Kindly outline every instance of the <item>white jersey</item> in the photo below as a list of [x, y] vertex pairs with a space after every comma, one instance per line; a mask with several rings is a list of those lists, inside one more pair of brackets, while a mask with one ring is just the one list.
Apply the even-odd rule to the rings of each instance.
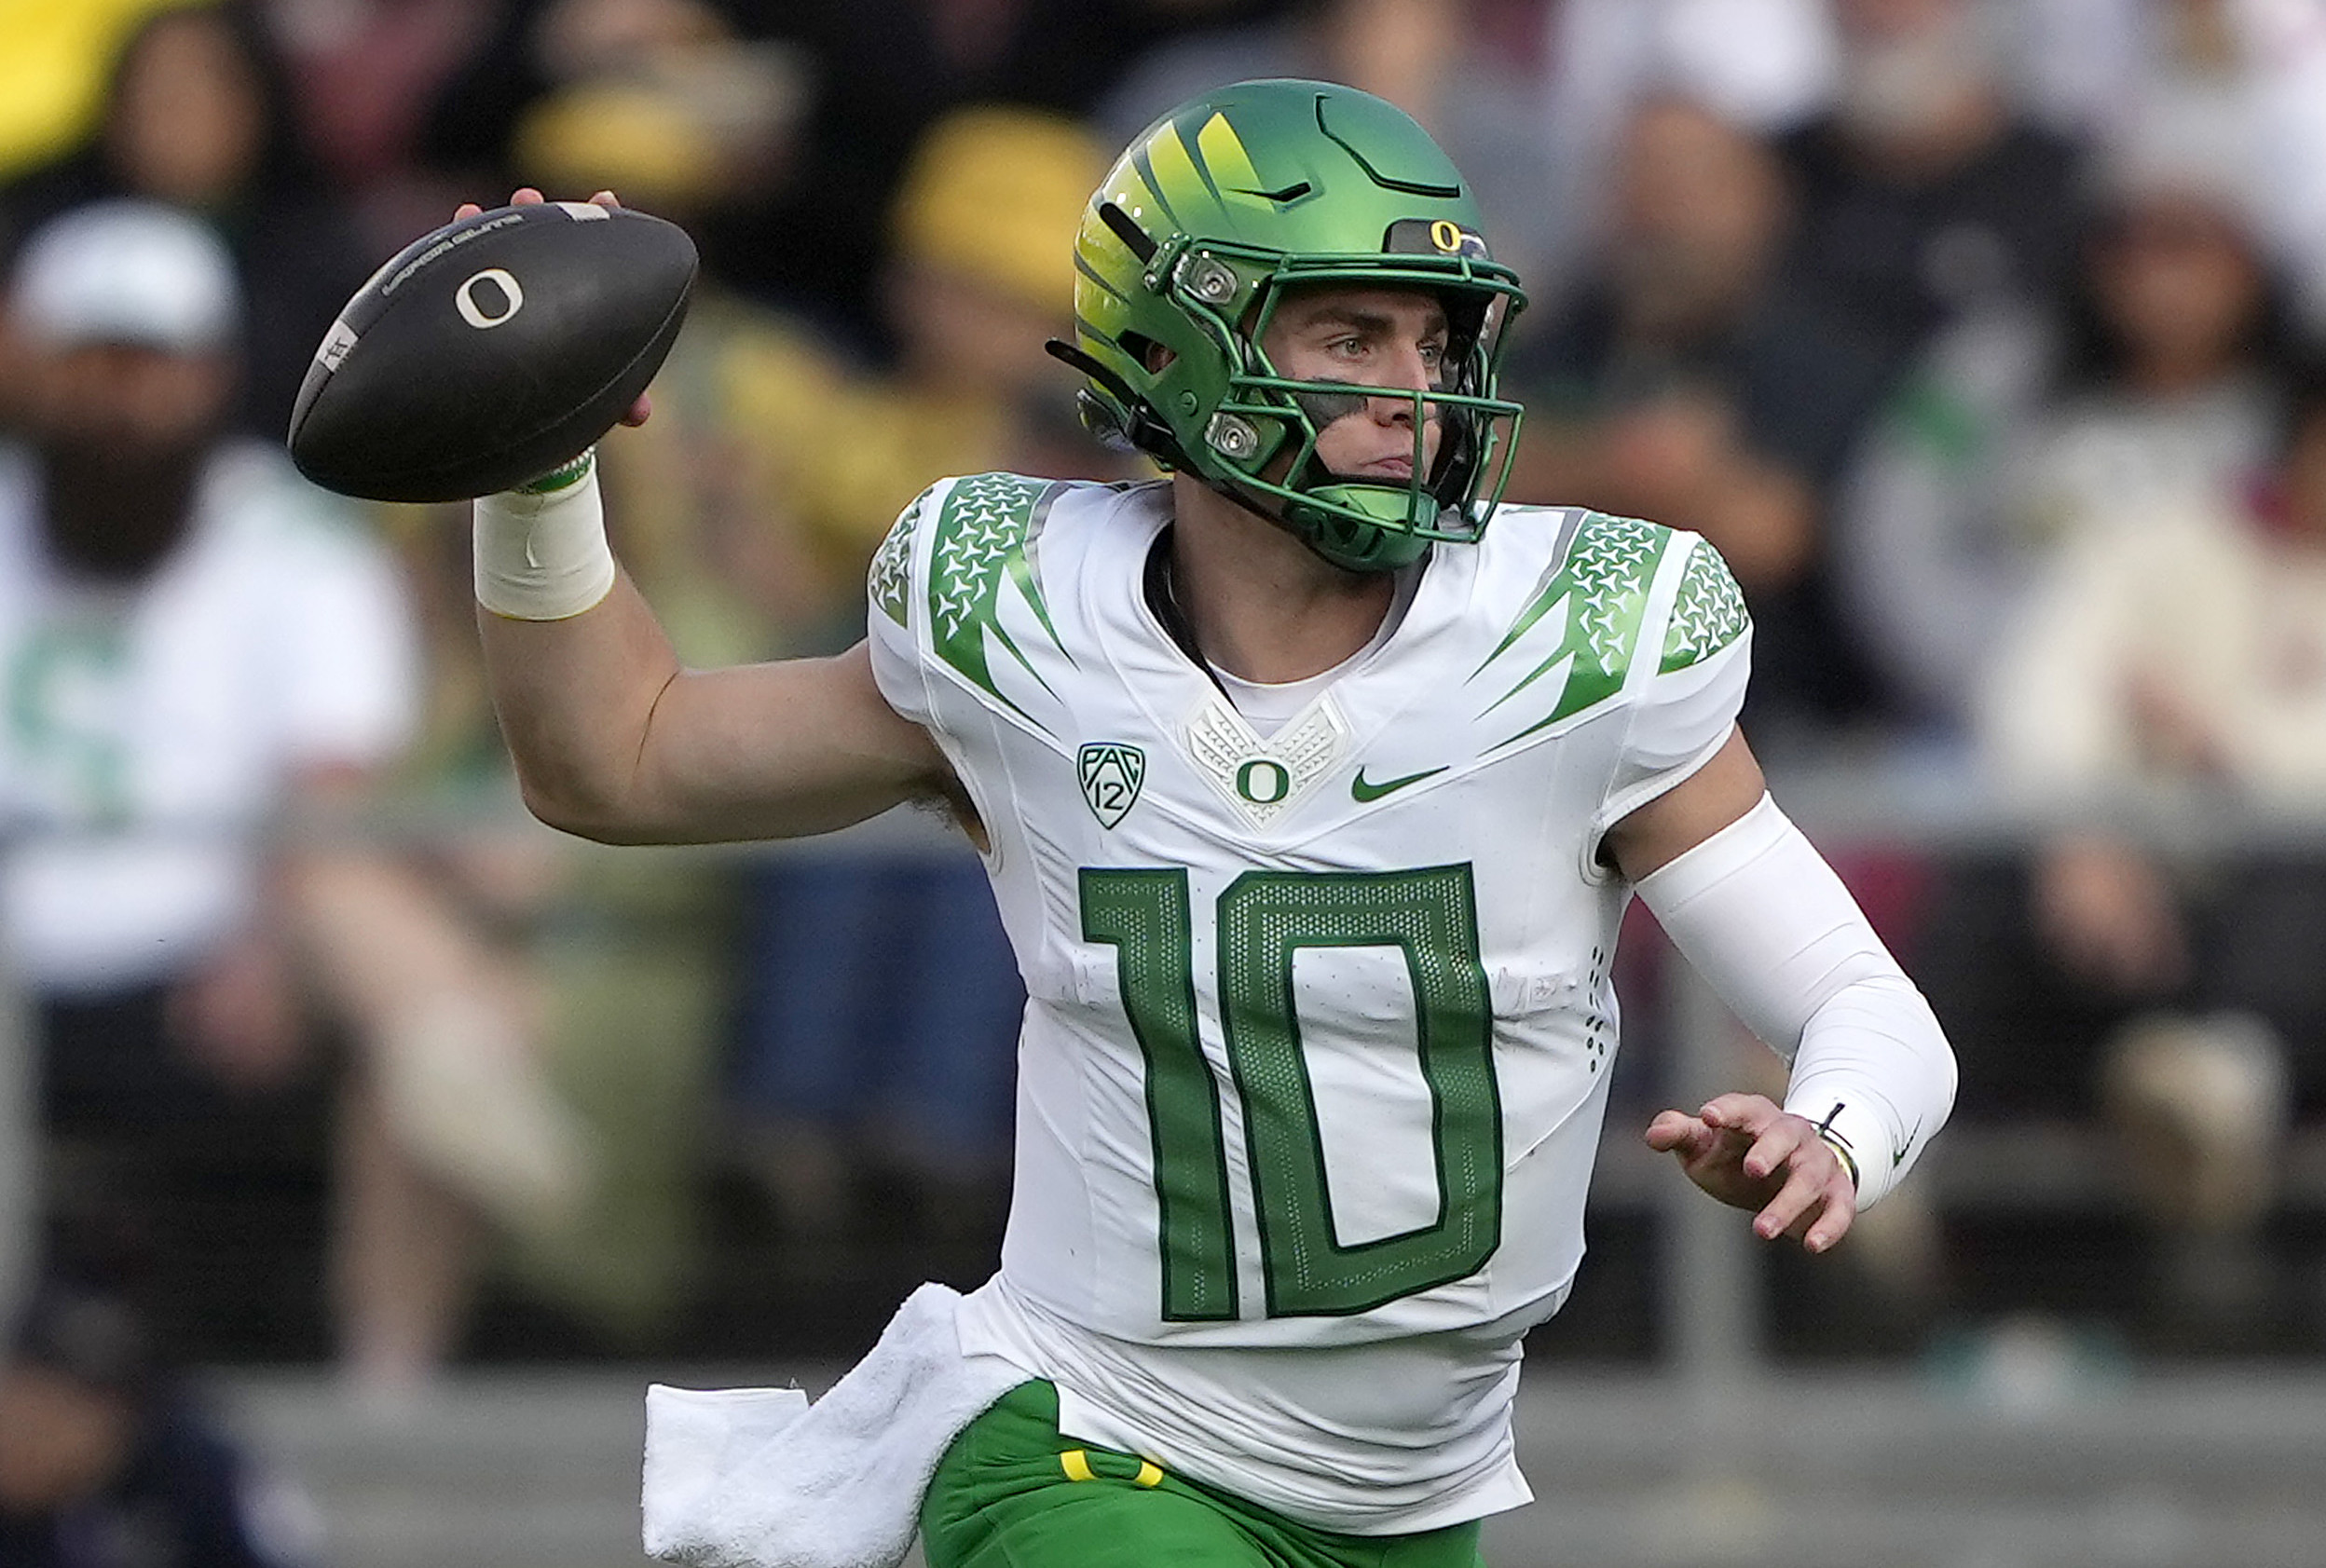
[[1525, 1501], [1509, 1435], [1521, 1335], [1562, 1302], [1583, 1252], [1582, 1217], [1618, 1031], [1609, 959], [1629, 888], [1597, 859], [1606, 829], [1700, 767], [1729, 735], [1744, 688], [1749, 632], [1739, 594], [1716, 552], [1690, 534], [1578, 511], [1505, 506], [1479, 544], [1436, 549], [1392, 634], [1337, 675], [1306, 709], [1264, 736], [1168, 634], [1147, 599], [1145, 566], [1170, 512], [1169, 485], [1111, 486], [992, 474], [938, 484], [903, 516], [872, 566], [873, 667], [887, 701], [935, 735], [992, 836], [987, 865], [1029, 994], [1019, 1052], [1015, 1190], [1001, 1273], [965, 1317], [972, 1343], [1059, 1383], [1068, 1432], [1138, 1452], [1320, 1527], [1371, 1534], [1436, 1527]]
[[8, 835], [0, 874], [0, 938], [18, 975], [46, 990], [86, 990], [144, 984], [182, 971], [246, 919], [256, 899], [258, 826], [301, 768], [378, 762], [406, 739], [417, 709], [417, 653], [409, 612], [393, 562], [339, 504], [299, 479], [280, 454], [252, 443], [225, 448], [202, 474], [187, 535], [145, 580], [126, 586], [73, 579], [49, 562], [41, 536], [34, 465], [21, 449], [0, 449], [0, 672], [9, 702], [0, 738], [0, 803]]

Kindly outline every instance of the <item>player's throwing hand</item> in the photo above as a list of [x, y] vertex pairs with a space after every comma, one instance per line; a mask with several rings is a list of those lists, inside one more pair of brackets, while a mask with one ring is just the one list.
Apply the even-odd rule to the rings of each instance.
[[[643, 425], [651, 414], [650, 394], [642, 393], [620, 419], [623, 425], [634, 427]], [[512, 194], [510, 205], [529, 206], [543, 204], [547, 198], [540, 190], [529, 186], [520, 188]], [[484, 211], [478, 203], [461, 203], [454, 214], [455, 223], [479, 214]], [[588, 198], [595, 204], [610, 208], [621, 205], [610, 190], [600, 190]]]

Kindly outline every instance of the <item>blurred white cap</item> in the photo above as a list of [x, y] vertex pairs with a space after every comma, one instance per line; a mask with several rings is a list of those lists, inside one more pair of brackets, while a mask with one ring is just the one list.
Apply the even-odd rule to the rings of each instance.
[[2100, 197], [2107, 205], [2125, 209], [2162, 198], [2202, 202], [2246, 229], [2258, 233], [2266, 211], [2257, 137], [2243, 100], [2230, 93], [2194, 89], [2165, 94], [2143, 105], [2140, 117], [2101, 149], [2098, 163]]
[[235, 334], [240, 301], [233, 263], [221, 240], [200, 221], [173, 208], [146, 201], [109, 200], [72, 210], [43, 226], [27, 242], [17, 264], [9, 304], [16, 329], [26, 340], [55, 348], [92, 343], [137, 344], [176, 353], [196, 353], [224, 346]]

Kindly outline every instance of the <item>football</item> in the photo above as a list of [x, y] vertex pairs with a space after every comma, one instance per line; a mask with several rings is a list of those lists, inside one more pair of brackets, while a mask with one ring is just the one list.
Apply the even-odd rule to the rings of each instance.
[[288, 438], [293, 461], [311, 481], [341, 494], [377, 500], [423, 502], [462, 499], [501, 491], [540, 475], [582, 452], [614, 425], [652, 379], [682, 325], [697, 268], [696, 246], [681, 227], [643, 212], [587, 203], [553, 202], [485, 211], [426, 235], [388, 261], [349, 300], [319, 348], [295, 401]]

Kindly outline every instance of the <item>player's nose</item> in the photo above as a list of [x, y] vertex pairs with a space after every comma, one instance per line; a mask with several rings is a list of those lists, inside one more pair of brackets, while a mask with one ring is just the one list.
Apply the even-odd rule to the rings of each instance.
[[[1376, 385], [1402, 394], [1433, 390], [1438, 382], [1432, 362], [1422, 348], [1416, 344], [1394, 354], [1383, 368], [1383, 378]], [[1374, 399], [1375, 417], [1410, 423], [1416, 413], [1417, 401], [1407, 395]], [[1426, 405], [1431, 417], [1436, 416], [1434, 405]]]

